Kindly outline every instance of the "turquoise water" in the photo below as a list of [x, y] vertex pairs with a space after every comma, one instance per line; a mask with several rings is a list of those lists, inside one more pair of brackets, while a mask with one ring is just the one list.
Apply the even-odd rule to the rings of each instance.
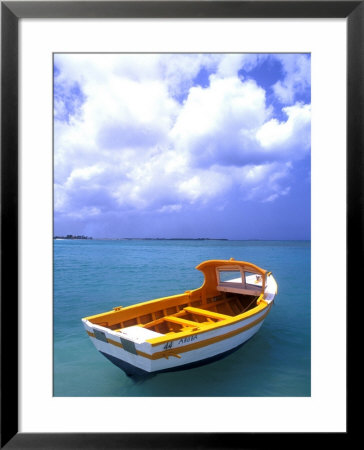
[[[159, 396], [163, 397], [170, 396], [310, 396], [310, 241], [239, 241], [191, 240], [55, 240], [54, 248], [54, 396]], [[82, 317], [110, 310], [115, 306], [126, 305], [183, 292], [201, 286], [204, 277], [194, 267], [201, 262], [210, 259], [227, 259], [232, 258], [253, 263], [272, 272], [278, 283], [278, 293], [275, 304], [258, 333], [242, 347], [230, 355], [216, 362], [197, 368], [168, 373], [157, 374], [144, 379], [134, 380], [126, 375], [98, 352], [87, 335], [81, 322]]]

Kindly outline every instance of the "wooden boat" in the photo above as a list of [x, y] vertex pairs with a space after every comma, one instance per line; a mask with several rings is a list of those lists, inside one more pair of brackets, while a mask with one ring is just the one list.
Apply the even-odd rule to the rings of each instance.
[[81, 319], [85, 328], [95, 346], [103, 355], [129, 375], [144, 374], [188, 368], [212, 361], [236, 349], [257, 333], [272, 307], [277, 290], [277, 284], [272, 274], [250, 263], [231, 260], [211, 260], [202, 262], [196, 268], [204, 273], [204, 283], [200, 288], [177, 295], [153, 300], [125, 307], [119, 306], [110, 311]]

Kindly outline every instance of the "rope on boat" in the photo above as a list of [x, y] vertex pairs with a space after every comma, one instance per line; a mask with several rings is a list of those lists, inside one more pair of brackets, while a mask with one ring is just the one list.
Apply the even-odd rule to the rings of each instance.
[[249, 309], [249, 307], [255, 302], [253, 301], [257, 301], [257, 300], [255, 297], [250, 304], [244, 309], [243, 310], [240, 314], [244, 313], [245, 311]]

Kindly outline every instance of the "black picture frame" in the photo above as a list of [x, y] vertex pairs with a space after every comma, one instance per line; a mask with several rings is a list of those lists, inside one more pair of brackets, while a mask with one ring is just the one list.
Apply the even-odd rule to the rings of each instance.
[[[1, 2], [1, 260], [1, 448], [18, 449], [87, 449], [184, 448], [264, 448], [272, 445], [287, 446], [297, 443], [297, 434], [285, 434], [283, 441], [280, 433], [182, 433], [73, 433], [18, 433], [18, 345], [16, 320], [9, 321], [9, 317], [18, 318], [18, 268], [20, 247], [18, 241], [18, 180], [18, 21], [23, 18], [253, 18], [345, 18], [347, 22], [347, 252], [346, 270], [348, 279], [360, 279], [364, 268], [363, 259], [363, 213], [364, 191], [363, 187], [364, 97], [364, 1], [235, 1], [55, 1], [7, 1]], [[335, 443], [347, 445], [350, 431], [348, 408], [347, 433], [335, 433]], [[327, 442], [327, 434], [314, 433], [315, 444], [319, 445], [320, 436]], [[300, 436], [300, 444], [304, 445], [312, 436], [308, 433]], [[353, 285], [347, 282], [347, 298], [354, 296]], [[351, 348], [347, 340], [347, 349]]]

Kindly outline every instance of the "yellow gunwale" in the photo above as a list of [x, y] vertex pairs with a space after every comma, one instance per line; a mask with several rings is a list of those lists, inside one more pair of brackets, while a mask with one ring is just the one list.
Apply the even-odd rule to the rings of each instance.
[[[262, 293], [258, 298], [256, 307], [236, 316], [232, 316], [218, 322], [206, 324], [197, 324], [194, 329], [189, 330], [189, 329], [182, 331], [173, 335], [170, 334], [146, 340], [145, 342], [149, 343], [153, 347], [167, 342], [171, 342], [182, 339], [186, 337], [205, 333], [213, 330], [222, 328], [242, 321], [258, 314], [268, 306], [268, 304], [264, 299]], [[95, 317], [99, 317], [105, 313], [101, 313], [101, 314], [84, 318], [88, 320]], [[153, 302], [157, 300], [153, 300], [139, 304], [144, 305]], [[106, 327], [105, 330], [113, 331]], [[164, 321], [164, 317], [160, 319]], [[196, 309], [202, 309], [201, 307]], [[208, 305], [214, 304], [212, 303]]]
[[[162, 305], [167, 300], [171, 300], [176, 299], [185, 295], [186, 294], [177, 294], [171, 296], [158, 298], [122, 307], [113, 308], [113, 310], [89, 316], [83, 318], [83, 320], [91, 321], [97, 319], [109, 316], [111, 312], [112, 313], [123, 311], [123, 312], [132, 310], [136, 307], [147, 307], [152, 306], [159, 303]], [[148, 309], [146, 309], [144, 313], [148, 313]], [[200, 289], [199, 287], [196, 291]]]
[[[266, 304], [265, 306], [261, 311], [267, 308], [267, 310], [264, 315], [252, 322], [242, 327], [219, 336], [212, 337], [207, 339], [183, 346], [157, 352], [151, 355], [144, 352], [138, 350], [136, 351], [137, 355], [148, 359], [153, 360], [164, 358], [167, 358], [171, 356], [179, 357], [179, 354], [182, 353], [198, 349], [215, 343], [229, 338], [241, 333], [253, 327], [262, 321], [263, 321], [270, 311], [272, 304]], [[111, 339], [107, 339], [109, 344], [122, 348], [124, 346], [120, 343]], [[95, 338], [95, 334], [89, 331], [86, 332], [90, 337]], [[209, 331], [212, 329], [200, 331], [202, 332]], [[238, 320], [233, 322], [238, 322], [242, 320], [243, 319]], [[226, 324], [224, 326], [230, 325], [232, 323]], [[191, 336], [191, 334], [187, 334], [187, 336]], [[199, 333], [193, 333], [196, 334], [201, 334]], [[170, 342], [171, 340], [166, 339]]]

